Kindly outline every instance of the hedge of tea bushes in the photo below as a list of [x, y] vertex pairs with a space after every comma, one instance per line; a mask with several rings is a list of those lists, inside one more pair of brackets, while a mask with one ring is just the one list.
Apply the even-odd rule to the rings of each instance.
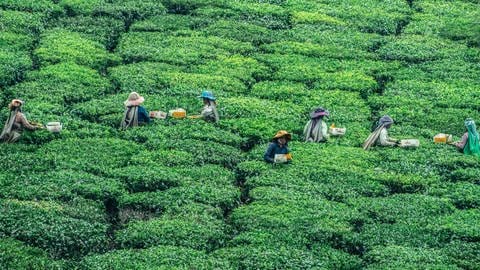
[[[54, 121], [52, 118], [63, 116], [68, 109], [69, 105], [77, 102], [89, 100], [99, 95], [108, 93], [112, 91], [112, 87], [109, 81], [100, 75], [97, 71], [90, 68], [72, 63], [58, 63], [60, 64], [50, 65], [34, 71], [28, 72], [24, 81], [6, 89], [5, 93], [10, 96], [30, 101], [25, 104], [25, 109], [37, 117], [42, 118], [47, 118], [42, 121]], [[32, 119], [38, 121], [41, 119]]]
[[21, 34], [37, 34], [44, 29], [44, 14], [40, 12], [27, 12], [8, 10], [2, 10], [0, 13], [1, 14], [0, 25], [0, 29], [7, 31], [16, 33]]
[[154, 247], [143, 249], [127, 249], [117, 250], [103, 254], [93, 254], [85, 257], [81, 263], [81, 269], [137, 269], [141, 268], [146, 269], [152, 268], [163, 269], [183, 269], [187, 268], [204, 269], [234, 269], [226, 259], [217, 258], [207, 254], [206, 252], [184, 247], [168, 245], [159, 245]]
[[89, 199], [102, 201], [111, 198], [115, 198], [126, 193], [126, 188], [124, 184], [114, 179], [98, 176], [80, 171], [64, 170], [49, 172], [38, 172], [27, 174], [16, 175], [12, 173], [3, 175], [0, 188], [2, 192], [3, 196], [23, 200], [50, 200], [69, 201], [73, 200], [79, 196]]
[[221, 55], [243, 54], [251, 52], [254, 49], [250, 43], [233, 40], [223, 39], [213, 36], [205, 37], [199, 36], [193, 32], [188, 32], [178, 36], [162, 33], [130, 32], [122, 36], [120, 43], [116, 50], [119, 55], [127, 62], [151, 61], [164, 62], [182, 65], [197, 64], [204, 60], [213, 59]]
[[44, 0], [34, 1], [22, 0], [18, 1], [14, 0], [5, 0], [0, 3], [0, 7], [3, 9], [22, 11], [29, 12], [45, 12], [51, 15], [58, 16], [63, 13], [63, 9], [51, 0]]
[[141, 32], [143, 31], [148, 32], [159, 32], [174, 33], [177, 31], [183, 31], [201, 29], [206, 26], [213, 22], [209, 18], [190, 16], [191, 15], [169, 14], [159, 16], [154, 16], [144, 20], [137, 21], [130, 26], [130, 31]]
[[44, 250], [37, 248], [27, 246], [23, 242], [9, 238], [2, 238], [0, 241], [0, 266], [5, 269], [62, 269], [64, 265], [62, 261], [58, 261], [52, 260]]
[[[215, 1], [209, 0], [119, 1], [89, 0], [31, 1], [1, 1], [0, 6], [0, 51], [3, 56], [0, 103], [5, 106], [14, 96], [27, 100], [24, 108], [28, 118], [38, 122], [61, 121], [65, 129], [58, 135], [45, 131], [25, 132], [18, 144], [0, 146], [0, 200], [1, 206], [0, 251], [9, 261], [0, 261], [2, 268], [64, 269], [152, 269], [277, 269], [284, 268], [355, 269], [416, 268], [475, 269], [478, 264], [478, 191], [480, 164], [475, 158], [464, 156], [448, 146], [431, 144], [432, 136], [440, 132], [454, 133], [456, 139], [463, 133], [463, 117], [478, 117], [476, 98], [479, 53], [476, 32], [477, 3], [473, 1], [362, 1]], [[146, 97], [145, 106], [148, 110], [186, 109], [189, 115], [199, 113], [203, 105], [198, 97], [202, 90], [212, 90], [217, 98], [221, 121], [217, 125], [189, 119], [154, 120], [151, 125], [125, 131], [118, 131], [125, 101], [132, 90]], [[420, 138], [420, 149], [375, 148], [368, 152], [360, 148], [376, 119], [387, 112], [396, 121], [389, 133], [396, 138]], [[310, 111], [320, 105], [332, 112], [327, 123], [347, 128], [347, 135], [324, 144], [303, 143], [302, 132]], [[293, 164], [275, 167], [261, 160], [268, 142], [279, 128], [292, 132]], [[3, 250], [18, 249], [14, 255]], [[0, 117], [2, 121], [8, 116], [5, 110]]]
[[399, 28], [407, 22], [412, 11], [409, 7], [407, 2], [399, 0], [386, 2], [380, 1], [365, 1], [360, 5], [354, 1], [350, 1], [336, 2], [332, 3], [327, 1], [314, 2], [296, 1], [290, 1], [284, 5], [295, 11], [294, 16], [294, 22], [301, 23], [326, 24], [354, 27], [363, 32], [372, 32], [385, 35], [389, 35], [398, 33]]
[[120, 35], [124, 30], [125, 26], [124, 21], [119, 19], [113, 18], [107, 16], [101, 17], [84, 16], [80, 15], [75, 17], [65, 17], [61, 18], [57, 21], [57, 25], [59, 28], [66, 29], [73, 32], [77, 32], [83, 34], [87, 38], [98, 42], [104, 45], [107, 49], [111, 50], [115, 47], [117, 42]]
[[[410, 24], [405, 30], [406, 33], [416, 33], [424, 35], [438, 35], [442, 37], [468, 44], [469, 45], [478, 47], [479, 43], [478, 35], [476, 34], [479, 30], [478, 26], [475, 22], [479, 15], [478, 9], [477, 9], [474, 2], [470, 3], [467, 1], [456, 1], [441, 3], [433, 1], [420, 1], [415, 3], [416, 8], [421, 9], [422, 12], [414, 15]], [[444, 11], [448, 9], [448, 13]]]
[[81, 36], [80, 34], [61, 29], [45, 32], [43, 35], [39, 46], [35, 51], [35, 56], [38, 58], [40, 65], [44, 66], [64, 62], [72, 62], [99, 70], [103, 70], [109, 66], [119, 62], [118, 56], [110, 54], [105, 50], [105, 46], [99, 43]]
[[239, 79], [226, 77], [222, 75], [208, 74], [203, 74], [191, 72], [187, 72], [184, 68], [161, 63], [156, 63], [143, 62], [111, 68], [109, 72], [114, 83], [121, 91], [127, 95], [132, 91], [137, 91], [141, 93], [149, 93], [161, 95], [164, 98], [185, 98], [185, 92], [191, 100], [195, 100], [203, 89], [210, 89], [217, 96], [227, 96], [231, 93], [240, 93], [246, 91], [246, 87]]
[[245, 42], [249, 42], [256, 46], [261, 44], [273, 42], [279, 39], [281, 35], [277, 31], [273, 31], [263, 26], [261, 26], [251, 23], [243, 21], [218, 20], [200, 29], [207, 36], [211, 35], [225, 38], [229, 39], [233, 39]]
[[127, 0], [128, 1], [118, 0], [111, 1], [99, 0], [90, 1], [76, 0], [59, 0], [59, 6], [63, 7], [68, 14], [69, 15], [105, 15], [124, 20], [126, 24], [129, 24], [136, 20], [146, 18], [152, 16], [164, 14], [165, 10], [164, 6], [159, 1], [142, 1], [142, 2]]
[[260, 2], [238, 1], [227, 3], [225, 7], [202, 7], [195, 10], [194, 15], [219, 19], [224, 19], [247, 22], [271, 29], [285, 29], [289, 27], [290, 23], [290, 15], [288, 10], [278, 5]]
[[[66, 205], [47, 201], [21, 201], [9, 199], [1, 199], [2, 209], [0, 213], [2, 217], [1, 235], [18, 239], [45, 250], [53, 257], [72, 257], [84, 255], [92, 251], [96, 252], [104, 250], [106, 247], [107, 239], [106, 234], [107, 226], [106, 222], [98, 219], [98, 215], [90, 215], [85, 207], [77, 208], [70, 208]], [[79, 209], [83, 211], [78, 214]]]

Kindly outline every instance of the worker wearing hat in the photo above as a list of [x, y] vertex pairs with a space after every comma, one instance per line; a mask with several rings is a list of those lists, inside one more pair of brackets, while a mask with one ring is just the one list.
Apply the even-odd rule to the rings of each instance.
[[375, 145], [382, 146], [398, 146], [399, 140], [389, 137], [387, 130], [391, 127], [394, 122], [392, 118], [388, 115], [384, 115], [379, 119], [373, 132], [372, 132], [364, 143], [364, 150], [368, 150], [371, 146]]
[[310, 115], [310, 119], [304, 128], [304, 136], [306, 142], [323, 142], [327, 141], [329, 136], [327, 132], [328, 130], [326, 122], [325, 123], [324, 118], [329, 116], [329, 112], [325, 109], [320, 107], [314, 110]]
[[211, 91], [204, 90], [198, 98], [202, 98], [204, 106], [198, 118], [201, 118], [208, 122], [218, 123], [219, 121], [219, 115], [217, 109], [216, 99]]
[[136, 92], [130, 92], [128, 99], [124, 103], [125, 107], [124, 116], [121, 123], [121, 129], [127, 129], [127, 128], [145, 124], [150, 123], [150, 118], [148, 112], [143, 106], [139, 106], [146, 100]]
[[291, 161], [291, 159], [290, 152], [288, 148], [288, 142], [292, 139], [291, 134], [284, 130], [279, 130], [276, 134], [272, 139], [272, 141], [264, 155], [264, 160], [269, 163], [278, 163], [277, 158], [276, 160], [276, 155], [285, 155], [285, 159], [287, 160], [283, 160], [287, 162]]
[[22, 112], [22, 105], [25, 103], [21, 100], [17, 99], [13, 99], [8, 106], [10, 113], [8, 118], [4, 126], [4, 128], [0, 136], [0, 141], [11, 143], [16, 142], [21, 136], [21, 134], [24, 129], [31, 130], [35, 130], [44, 127], [42, 126], [34, 125], [30, 123]]

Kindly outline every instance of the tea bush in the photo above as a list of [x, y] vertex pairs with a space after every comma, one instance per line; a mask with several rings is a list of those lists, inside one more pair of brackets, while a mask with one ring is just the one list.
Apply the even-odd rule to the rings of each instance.
[[192, 73], [183, 72], [182, 68], [162, 64], [144, 63], [137, 63], [135, 64], [116, 67], [109, 70], [115, 84], [125, 93], [136, 91], [140, 93], [150, 93], [163, 94], [165, 99], [173, 95], [177, 96], [194, 95], [198, 97], [202, 89], [210, 89], [217, 96], [227, 95], [230, 93], [241, 93], [246, 91], [246, 87], [240, 80], [219, 75], [215, 75]]
[[146, 32], [165, 32], [174, 34], [176, 31], [201, 29], [213, 22], [209, 18], [190, 16], [191, 15], [169, 14], [164, 14], [166, 15], [152, 17], [141, 21], [137, 21], [130, 26], [130, 31], [139, 32], [145, 31]]
[[346, 59], [351, 58], [351, 59], [374, 58], [373, 54], [363, 51], [359, 50], [355, 50], [337, 46], [332, 46], [318, 45], [313, 43], [307, 42], [299, 43], [301, 42], [285, 41], [280, 42], [276, 42], [261, 46], [264, 51], [268, 53], [293, 54], [298, 54], [307, 56], [312, 57], [324, 57]]
[[122, 184], [115, 180], [77, 171], [63, 170], [58, 170], [60, 171], [33, 173], [26, 175], [8, 175], [1, 181], [0, 188], [2, 196], [22, 200], [57, 200], [70, 201], [74, 199], [78, 196], [83, 196], [86, 198], [96, 200], [105, 200], [109, 198], [117, 197], [121, 194], [125, 193], [125, 188]]
[[256, 78], [265, 77], [269, 70], [266, 66], [263, 65], [253, 58], [249, 58], [237, 55], [229, 57], [221, 57], [214, 61], [209, 61], [194, 68], [193, 71], [199, 73], [209, 74], [223, 76], [230, 78], [237, 78], [241, 80], [248, 85], [254, 83], [256, 80]]
[[[369, 32], [373, 32], [385, 35], [398, 33], [398, 29], [407, 22], [411, 11], [405, 1], [389, 1], [388, 3], [379, 1], [365, 1], [360, 4], [355, 1], [347, 1], [331, 3], [322, 1], [318, 2], [291, 1], [286, 5], [297, 11], [305, 11], [320, 10], [325, 13], [323, 16], [332, 16], [326, 21], [331, 22], [331, 17], [344, 21], [353, 27], [357, 27], [360, 31]], [[316, 15], [322, 18], [322, 16]]]
[[0, 78], [0, 86], [6, 86], [19, 81], [23, 79], [24, 73], [31, 69], [33, 64], [31, 59], [26, 53], [22, 52], [13, 52], [6, 50], [0, 49], [0, 69], [1, 73]]
[[459, 239], [471, 242], [479, 241], [480, 237], [480, 233], [478, 229], [477, 221], [480, 215], [479, 209], [469, 209], [467, 210], [458, 210], [447, 216], [440, 217], [440, 228], [447, 234], [452, 234], [455, 239]]
[[164, 33], [129, 32], [123, 35], [119, 45], [116, 50], [127, 63], [143, 61], [148, 61], [165, 62], [173, 64], [182, 65], [198, 64], [205, 60], [214, 59], [222, 55], [245, 54], [250, 52], [254, 49], [250, 43], [224, 39], [212, 36], [208, 37], [202, 37], [193, 35], [187, 36], [171, 36]]
[[203, 7], [214, 6], [223, 7], [221, 6], [226, 6], [228, 2], [224, 0], [192, 0], [194, 1], [188, 0], [165, 0], [161, 2], [168, 8], [169, 13], [186, 14], [191, 13], [196, 9]]
[[229, 39], [238, 40], [244, 42], [250, 42], [255, 46], [266, 43], [269, 43], [277, 40], [278, 38], [273, 31], [265, 27], [243, 21], [219, 20], [201, 29], [200, 30], [208, 36], [216, 36], [225, 38]]
[[[125, 166], [132, 156], [144, 149], [143, 147], [132, 142], [116, 139], [106, 139], [96, 138], [80, 139], [75, 138], [62, 141], [53, 141], [45, 145], [37, 152], [42, 158], [38, 160], [47, 162], [52, 168], [82, 170], [87, 172], [98, 173], [107, 171], [110, 169]], [[109, 154], [113, 152], [118, 153], [114, 156]], [[92, 156], [92, 152], [96, 154]]]
[[4, 0], [0, 3], [0, 7], [4, 9], [10, 9], [19, 11], [34, 12], [46, 12], [50, 16], [54, 17], [62, 15], [64, 11], [63, 11], [62, 7], [54, 3], [54, 1], [48, 0], [28, 1], [30, 0]]
[[41, 249], [37, 248], [30, 247], [24, 244], [20, 241], [15, 240], [10, 238], [0, 239], [0, 266], [4, 269], [61, 269], [64, 267], [62, 262], [53, 260], [49, 258], [47, 253]]
[[110, 54], [105, 50], [105, 46], [97, 42], [83, 37], [78, 33], [68, 31], [61, 29], [60, 29], [47, 32], [42, 35], [39, 47], [35, 51], [35, 55], [39, 60], [40, 64], [43, 66], [65, 62], [73, 62], [80, 65], [84, 65], [99, 70], [103, 70], [112, 65], [118, 63], [120, 59], [114, 55]]
[[26, 12], [7, 10], [2, 10], [0, 13], [0, 29], [3, 31], [7, 31], [16, 33], [20, 34], [35, 35], [40, 33], [44, 28], [44, 20], [42, 17], [43, 14], [39, 12]]
[[63, 206], [56, 203], [50, 202], [43, 202], [8, 200], [1, 200], [1, 234], [27, 242], [35, 246], [46, 250], [54, 257], [69, 257], [83, 255], [92, 251], [97, 252], [105, 249], [106, 240], [106, 231], [107, 227], [104, 223], [97, 221], [83, 219], [69, 216]]
[[452, 262], [453, 262], [458, 266], [464, 269], [470, 270], [475, 269], [479, 262], [479, 242], [471, 242], [453, 241], [444, 247], [444, 254], [450, 257]]
[[227, 3], [227, 7], [223, 8], [219, 7], [209, 7], [199, 8], [195, 10], [194, 14], [198, 16], [209, 17], [219, 19], [226, 19], [238, 21], [242, 21], [254, 24], [271, 29], [284, 29], [289, 27], [290, 23], [290, 14], [283, 8], [277, 5], [266, 3], [257, 2], [253, 3], [247, 3], [240, 1], [236, 2]]
[[98, 16], [94, 17], [84, 16], [78, 16], [74, 17], [64, 17], [59, 19], [56, 23], [57, 27], [68, 30], [72, 32], [76, 32], [81, 33], [87, 38], [91, 40], [96, 41], [100, 43], [105, 46], [108, 50], [112, 50], [117, 44], [116, 44], [121, 34], [124, 30], [125, 25], [123, 21], [114, 18], [108, 17], [102, 17]]
[[20, 54], [21, 53], [27, 55], [27, 52], [33, 48], [34, 39], [30, 36], [26, 34], [19, 34], [11, 32], [0, 32], [0, 47], [2, 51]]
[[167, 216], [165, 215], [160, 218], [155, 219], [151, 219], [147, 221], [135, 221], [128, 223], [126, 228], [116, 232], [116, 240], [121, 247], [138, 248], [142, 248], [160, 245], [170, 245], [181, 246], [194, 249], [210, 251], [219, 247], [223, 242], [226, 236], [223, 222], [214, 217], [206, 215]]
[[472, 59], [478, 59], [478, 52], [467, 47], [456, 44], [450, 41], [438, 38], [416, 35], [407, 35], [397, 39], [393, 42], [387, 44], [378, 50], [379, 55], [384, 59], [389, 60], [399, 60], [414, 63], [418, 63], [435, 60], [446, 59], [459, 59], [463, 60]]
[[368, 263], [367, 269], [403, 268], [424, 268], [447, 269], [461, 269], [447, 259], [438, 249], [418, 248], [411, 248], [393, 245], [381, 246], [366, 254], [366, 260]]
[[[463, 118], [479, 118], [478, 85], [480, 52], [477, 35], [478, 1], [357, 1], [243, 0], [239, 1], [185, 0], [142, 1], [124, 0], [94, 0], [16, 1], [6, 0], [0, 2], [0, 84], [1, 122], [8, 117], [6, 106], [12, 98], [23, 98], [26, 117], [36, 122], [59, 121], [64, 125], [61, 134], [46, 131], [24, 132], [18, 144], [0, 144], [0, 268], [69, 269], [283, 269], [478, 269], [479, 159], [456, 152], [452, 146], [432, 143], [432, 136], [441, 132], [453, 134], [456, 141], [464, 132]], [[181, 107], [191, 115], [200, 112], [203, 103], [198, 97], [202, 90], [212, 90], [217, 99], [220, 122], [214, 124], [192, 119], [155, 119], [148, 125], [123, 131], [118, 129], [128, 94], [134, 90], [144, 96], [146, 109], [167, 111]], [[377, 119], [384, 114], [390, 114], [395, 122], [389, 132], [394, 138], [419, 138], [421, 147], [413, 149], [373, 147], [369, 152], [360, 149]], [[321, 144], [303, 142], [302, 132], [311, 111], [321, 105], [331, 112], [326, 124], [347, 128], [346, 135]], [[280, 128], [291, 132], [293, 161], [287, 165], [270, 165], [262, 160], [269, 141]]]
[[213, 258], [202, 251], [184, 247], [166, 245], [160, 245], [145, 249], [125, 249], [112, 251], [104, 254], [93, 254], [85, 257], [81, 263], [82, 269], [134, 269], [144, 268], [175, 269], [187, 268], [204, 269], [233, 269], [228, 261], [220, 258]]
[[97, 71], [90, 68], [71, 63], [61, 63], [53, 65], [47, 66], [39, 70], [34, 71], [27, 73], [25, 81], [12, 87], [8, 90], [14, 96], [27, 100], [36, 100], [56, 103], [60, 105], [69, 104], [76, 102], [88, 100], [101, 94], [111, 92], [111, 86], [109, 81], [100, 75]]
[[369, 33], [359, 32], [349, 28], [341, 29], [327, 29], [322, 31], [318, 31], [318, 25], [295, 25], [293, 28], [284, 31], [281, 37], [287, 41], [300, 42], [308, 42], [328, 47], [337, 46], [341, 45], [342, 47], [352, 51], [368, 51], [373, 52], [390, 40], [390, 39], [374, 33]]
[[448, 183], [442, 186], [435, 188], [430, 191], [434, 196], [449, 198], [457, 208], [464, 209], [472, 208], [476, 208], [480, 205], [480, 201], [479, 190], [480, 189], [479, 185], [466, 182], [458, 182], [454, 184]]
[[230, 247], [219, 249], [212, 254], [217, 259], [231, 262], [234, 269], [277, 269], [281, 268], [298, 269], [321, 268], [327, 263], [321, 258], [319, 258], [309, 251], [286, 246], [275, 247], [267, 246], [260, 246], [244, 245], [246, 246]]
[[[478, 26], [475, 22], [475, 18], [479, 15], [474, 3], [466, 3], [462, 1], [447, 2], [443, 3], [438, 3], [430, 1], [422, 1], [415, 4], [424, 11], [420, 14], [413, 17], [414, 22], [410, 23], [406, 30], [406, 33], [410, 33], [426, 35], [434, 35], [464, 42], [469, 45], [478, 47], [479, 43], [478, 35], [474, 34], [479, 32]], [[443, 11], [448, 9], [448, 12]]]
[[164, 14], [165, 10], [164, 6], [159, 1], [143, 1], [141, 2], [128, 0], [124, 1], [116, 0], [112, 1], [98, 0], [91, 1], [79, 0], [60, 0], [59, 5], [63, 7], [69, 15], [105, 15], [124, 20], [129, 25], [135, 20], [146, 18], [152, 16]]

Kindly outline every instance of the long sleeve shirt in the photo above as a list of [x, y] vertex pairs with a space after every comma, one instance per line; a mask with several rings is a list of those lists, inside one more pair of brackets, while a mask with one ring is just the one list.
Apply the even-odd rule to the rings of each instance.
[[271, 142], [267, 150], [264, 155], [264, 160], [269, 163], [274, 163], [274, 159], [276, 154], [288, 154], [289, 152], [287, 145], [281, 146], [276, 142]]
[[144, 107], [142, 106], [138, 106], [138, 122], [141, 123], [150, 123], [150, 119], [151, 120], [148, 113]]
[[215, 122], [215, 123], [219, 122], [219, 116], [215, 105], [209, 104], [211, 105], [205, 105], [201, 113], [202, 118], [208, 122]]
[[30, 130], [35, 130], [38, 128], [35, 126], [30, 124], [28, 120], [26, 118], [23, 113], [19, 112], [16, 115], [15, 120], [15, 124], [14, 122], [15, 129], [20, 130], [23, 128]]
[[388, 134], [388, 132], [386, 128], [383, 128], [380, 133], [379, 137], [377, 141], [377, 145], [378, 144], [382, 146], [394, 146], [397, 144], [397, 140], [389, 137]]
[[462, 137], [462, 139], [458, 142], [455, 143], [455, 145], [458, 149], [463, 150], [468, 140], [468, 132], [466, 132]]

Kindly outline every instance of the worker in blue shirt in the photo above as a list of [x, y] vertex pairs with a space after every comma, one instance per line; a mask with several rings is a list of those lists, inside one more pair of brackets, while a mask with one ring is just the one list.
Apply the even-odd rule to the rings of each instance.
[[148, 112], [143, 106], [139, 106], [146, 100], [136, 92], [131, 92], [127, 100], [124, 102], [125, 108], [124, 116], [121, 123], [121, 128], [124, 129], [150, 123], [150, 118]]
[[291, 134], [284, 130], [279, 130], [276, 134], [272, 139], [272, 141], [264, 155], [264, 160], [269, 163], [287, 163], [291, 162], [291, 157], [290, 152], [288, 148], [288, 143], [291, 139]]

